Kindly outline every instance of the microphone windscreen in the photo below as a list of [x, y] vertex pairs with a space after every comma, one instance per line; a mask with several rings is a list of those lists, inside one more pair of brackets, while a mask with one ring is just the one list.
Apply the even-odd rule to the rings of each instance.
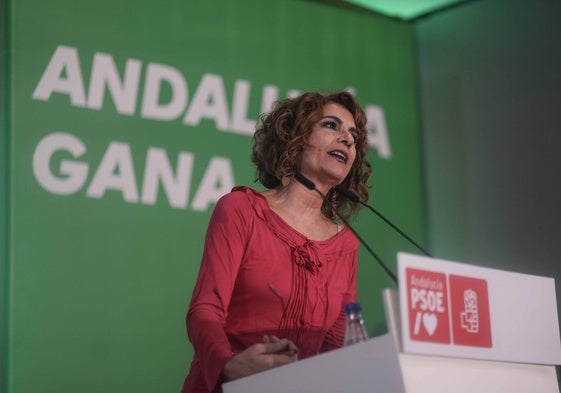
[[354, 202], [361, 202], [360, 196], [354, 192], [340, 185], [337, 185], [334, 187], [336, 191], [346, 197], [350, 200]]
[[311, 190], [314, 190], [315, 188], [315, 184], [310, 180], [303, 175], [298, 172], [296, 172], [294, 176], [296, 177], [294, 178], [306, 187]]

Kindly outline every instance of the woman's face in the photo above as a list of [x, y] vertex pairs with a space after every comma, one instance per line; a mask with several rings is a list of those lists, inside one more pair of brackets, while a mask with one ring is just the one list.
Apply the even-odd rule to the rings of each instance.
[[329, 188], [342, 182], [350, 171], [356, 156], [355, 142], [357, 138], [357, 131], [353, 116], [345, 107], [335, 103], [328, 103], [322, 109], [322, 115], [319, 121], [313, 125], [309, 140], [310, 146], [304, 150], [300, 167], [300, 172], [314, 182], [318, 187], [325, 186]]

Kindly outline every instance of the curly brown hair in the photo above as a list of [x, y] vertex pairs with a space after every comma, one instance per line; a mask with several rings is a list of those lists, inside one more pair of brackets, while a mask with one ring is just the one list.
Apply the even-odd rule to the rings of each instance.
[[[295, 98], [290, 98], [277, 102], [270, 113], [262, 114], [254, 135], [254, 144], [251, 158], [256, 167], [256, 180], [260, 181], [266, 188], [272, 189], [280, 186], [282, 177], [293, 173], [298, 170], [304, 149], [310, 146], [309, 141], [313, 125], [321, 119], [323, 107], [329, 103], [336, 103], [346, 108], [353, 116], [357, 130], [358, 137], [356, 141], [356, 157], [349, 173], [341, 185], [356, 192], [364, 202], [368, 201], [368, 189], [367, 182], [372, 170], [371, 166], [367, 159], [367, 140], [366, 117], [364, 112], [351, 93], [343, 91], [326, 95], [313, 92], [304, 94]], [[338, 195], [331, 189], [326, 196], [328, 200], [336, 200], [338, 212], [347, 219], [362, 206], [358, 203]], [[335, 219], [331, 204], [324, 202], [321, 210], [325, 216], [331, 219]]]

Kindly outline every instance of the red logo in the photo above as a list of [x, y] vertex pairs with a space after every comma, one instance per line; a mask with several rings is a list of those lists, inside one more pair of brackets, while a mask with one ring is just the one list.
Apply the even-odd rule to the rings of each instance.
[[487, 282], [486, 280], [450, 274], [450, 291], [452, 316], [453, 338], [454, 344], [489, 348], [492, 347], [492, 343]]
[[446, 274], [422, 270], [406, 268], [407, 289], [409, 314], [409, 329], [411, 340], [441, 343], [450, 343], [450, 333], [446, 278]]

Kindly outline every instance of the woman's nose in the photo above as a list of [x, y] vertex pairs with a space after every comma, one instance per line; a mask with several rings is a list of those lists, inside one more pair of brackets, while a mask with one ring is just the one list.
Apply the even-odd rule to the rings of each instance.
[[351, 133], [347, 130], [341, 130], [339, 140], [340, 141], [347, 146], [348, 146], [353, 142], [351, 142], [353, 138]]

